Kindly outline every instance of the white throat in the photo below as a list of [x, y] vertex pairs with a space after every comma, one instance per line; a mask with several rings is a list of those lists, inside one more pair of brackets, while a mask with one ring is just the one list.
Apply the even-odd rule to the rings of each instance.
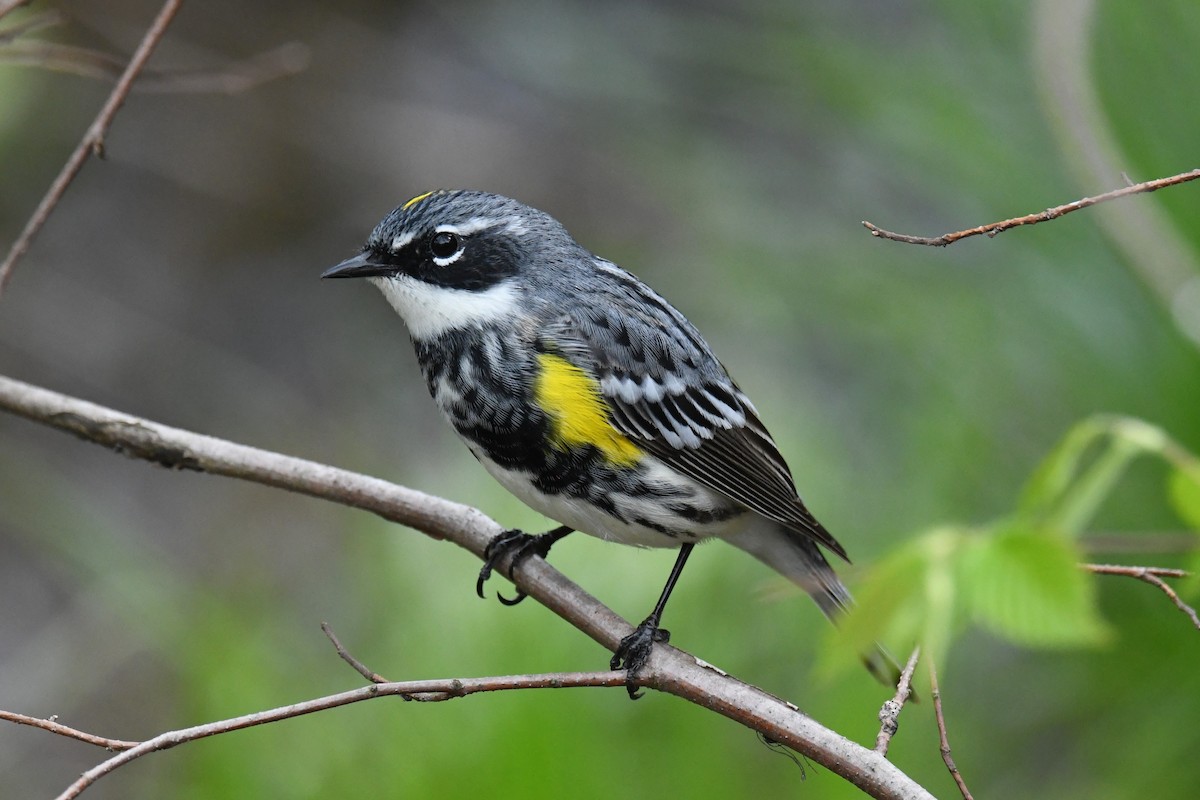
[[367, 279], [377, 287], [404, 321], [413, 339], [418, 341], [435, 338], [448, 331], [474, 326], [511, 317], [517, 314], [519, 290], [511, 279], [505, 280], [485, 290], [477, 291], [443, 287], [429, 284], [408, 276], [374, 277]]

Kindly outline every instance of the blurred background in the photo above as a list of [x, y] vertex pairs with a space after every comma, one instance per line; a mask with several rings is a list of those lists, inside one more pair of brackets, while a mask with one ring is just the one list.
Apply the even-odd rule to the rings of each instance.
[[[321, 270], [352, 254], [390, 208], [432, 187], [480, 188], [514, 196], [559, 218], [582, 244], [636, 272], [691, 316], [753, 399], [792, 465], [802, 496], [856, 559], [846, 578], [854, 589], [873, 563], [934, 524], [983, 522], [1011, 510], [1024, 479], [1073, 423], [1098, 411], [1135, 415], [1162, 426], [1193, 451], [1200, 447], [1200, 354], [1195, 299], [1200, 236], [1200, 187], [1188, 185], [940, 250], [874, 240], [859, 222], [933, 236], [1197, 167], [1200, 6], [1193, 2], [705, 2], [210, 2], [186, 4], [109, 134], [107, 160], [87, 164], [0, 299], [0, 373], [183, 428], [358, 470], [479, 507], [507, 526], [550, 527], [492, 483], [435, 413], [399, 320], [370, 286], [318, 281]], [[0, 708], [47, 717], [102, 735], [134, 739], [360, 685], [317, 628], [324, 619], [369, 667], [396, 680], [602, 668], [610, 654], [530, 601], [512, 610], [474, 597], [475, 558], [358, 511], [229, 480], [158, 469], [7, 415], [0, 415]], [[618, 690], [502, 693], [443, 704], [369, 703], [200, 742], [137, 762], [98, 783], [88, 798], [370, 797], [860, 796], [818, 766], [801, 770], [731, 722], [655, 693], [633, 705]], [[1200, 637], [1158, 592], [1132, 580], [1102, 579], [1100, 609], [1116, 634], [1103, 648], [1033, 651], [969, 630], [940, 667], [955, 758], [977, 797], [1195, 798]], [[873, 742], [885, 691], [861, 673], [818, 674], [826, 624], [809, 602], [751, 559], [717, 542], [697, 550], [667, 615], [674, 642], [862, 742]], [[6, 250], [110, 90], [109, 82], [21, 65], [0, 46], [0, 242]], [[629, 619], [641, 619], [656, 598], [674, 556], [573, 538], [554, 551], [553, 564]], [[105, 753], [28, 728], [0, 726], [0, 797], [48, 798]], [[69, 19], [20, 41], [55, 42], [128, 57], [159, 7], [156, 1], [34, 3], [0, 27], [58, 8]], [[1095, 523], [1106, 534], [1180, 530], [1162, 496], [1163, 466], [1147, 461], [1133, 468]], [[928, 702], [905, 709], [891, 758], [938, 796], [952, 796]], [[301, 70], [240, 93], [199, 93], [177, 75], [231, 71], [262, 53]], [[1180, 554], [1096, 554], [1094, 559], [1182, 566]]]

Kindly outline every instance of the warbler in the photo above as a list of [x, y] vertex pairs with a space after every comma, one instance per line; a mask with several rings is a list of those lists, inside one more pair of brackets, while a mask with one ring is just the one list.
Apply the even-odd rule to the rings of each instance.
[[[360, 253], [325, 271], [322, 278], [368, 278], [382, 293], [407, 326], [425, 382], [438, 407], [485, 469], [525, 504], [563, 526], [538, 537], [512, 530], [491, 541], [476, 587], [478, 593], [500, 559], [511, 555], [510, 572], [533, 553], [545, 557], [553, 544], [574, 531], [634, 546], [679, 548], [678, 556], [655, 608], [617, 648], [609, 667], [627, 670], [629, 695], [637, 697], [632, 682], [656, 643], [669, 639], [660, 622], [669, 596], [696, 542], [717, 537], [765, 562], [804, 589], [831, 620], [847, 609], [852, 599], [820, 548], [846, 559], [846, 551], [801, 502], [788, 467], [756, 411], [698, 331], [683, 314], [633, 274], [583, 248], [553, 217], [506, 197], [483, 192], [439, 190], [419, 195], [390, 212], [373, 230]], [[876, 675], [894, 671], [894, 662], [879, 652], [866, 660]]]

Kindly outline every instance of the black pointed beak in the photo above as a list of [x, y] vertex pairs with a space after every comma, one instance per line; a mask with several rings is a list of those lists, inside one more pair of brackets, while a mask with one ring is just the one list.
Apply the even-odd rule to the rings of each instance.
[[396, 267], [385, 264], [369, 251], [365, 251], [326, 270], [320, 277], [324, 279], [339, 278], [355, 278], [390, 275], [394, 273]]

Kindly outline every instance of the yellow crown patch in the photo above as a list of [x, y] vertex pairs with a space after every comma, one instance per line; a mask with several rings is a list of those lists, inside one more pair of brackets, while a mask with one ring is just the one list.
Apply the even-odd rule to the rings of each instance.
[[401, 209], [406, 210], [435, 193], [436, 190], [426, 192], [415, 197], [404, 203]]

